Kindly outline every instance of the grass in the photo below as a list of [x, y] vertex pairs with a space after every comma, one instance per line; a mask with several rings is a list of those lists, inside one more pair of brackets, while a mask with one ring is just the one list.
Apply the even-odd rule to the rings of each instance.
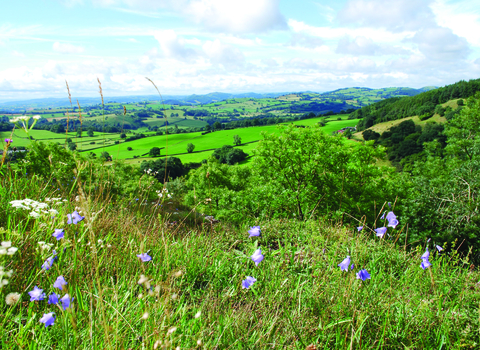
[[[1, 299], [2, 321], [1, 348], [77, 349], [152, 348], [160, 343], [162, 348], [251, 349], [281, 348], [286, 349], [304, 349], [312, 343], [320, 349], [405, 349], [478, 348], [479, 311], [478, 269], [471, 269], [467, 259], [457, 256], [454, 244], [451, 254], [440, 254], [430, 245], [432, 267], [426, 270], [420, 268], [422, 249], [411, 250], [392, 239], [379, 240], [369, 228], [359, 232], [338, 222], [281, 220], [247, 222], [240, 227], [233, 227], [226, 221], [211, 226], [187, 208], [181, 206], [181, 198], [173, 198], [172, 203], [161, 206], [141, 205], [143, 197], [139, 194], [139, 201], [105, 199], [102, 195], [108, 193], [105, 180], [98, 174], [98, 192], [84, 193], [82, 183], [75, 182], [69, 191], [58, 193], [50, 178], [20, 177], [8, 173], [1, 177], [1, 209], [0, 221], [2, 240], [9, 241], [20, 250], [12, 256], [2, 255], [2, 265], [15, 273], [2, 291], [3, 295], [14, 292], [22, 293], [18, 304], [8, 305]], [[10, 201], [27, 198], [43, 201], [60, 195], [66, 201], [55, 206], [60, 213], [53, 220], [49, 214], [38, 219], [28, 218], [28, 211], [11, 209]], [[36, 285], [48, 295], [53, 292], [74, 297], [71, 307], [66, 309], [40, 301], [31, 302], [28, 293]], [[76, 207], [86, 219], [76, 225], [68, 225], [66, 214], [72, 212]], [[47, 272], [40, 268], [53, 249], [58, 252], [58, 258]], [[48, 312], [56, 312], [55, 324], [46, 328], [38, 320]], [[349, 254], [355, 269], [344, 272], [337, 266]], [[265, 259], [257, 267], [249, 258], [260, 247]], [[263, 232], [261, 237], [248, 237], [247, 228], [258, 224]], [[61, 292], [51, 286], [60, 274], [68, 283]], [[355, 277], [359, 269], [366, 269], [372, 278], [363, 282]], [[242, 289], [241, 283], [247, 276], [253, 276], [257, 281], [248, 289]], [[65, 237], [58, 241], [51, 234], [57, 228], [65, 228]], [[154, 259], [142, 263], [135, 255], [147, 252]], [[40, 251], [38, 241], [52, 243], [52, 248]], [[149, 187], [141, 187], [137, 193], [146, 193]], [[142, 274], [149, 281], [139, 285]]]

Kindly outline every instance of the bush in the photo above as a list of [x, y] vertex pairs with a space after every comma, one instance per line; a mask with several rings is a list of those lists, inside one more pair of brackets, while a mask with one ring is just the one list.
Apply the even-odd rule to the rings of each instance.
[[128, 152], [129, 151], [132, 151], [134, 149], [131, 147], [127, 147]]

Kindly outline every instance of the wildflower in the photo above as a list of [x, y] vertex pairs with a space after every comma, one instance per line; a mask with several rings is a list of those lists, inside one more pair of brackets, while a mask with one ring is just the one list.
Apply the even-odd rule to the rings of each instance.
[[57, 304], [59, 301], [59, 295], [55, 294], [57, 293], [52, 293], [52, 294], [48, 296], [48, 304]]
[[392, 227], [395, 228], [399, 223], [399, 221], [397, 219], [395, 214], [391, 211], [387, 214], [386, 218], [389, 222], [388, 227]]
[[30, 216], [34, 218], [39, 218], [40, 216], [41, 215], [37, 212], [33, 211], [29, 213]]
[[260, 236], [261, 234], [260, 226], [254, 226], [249, 228], [251, 229], [247, 232], [250, 234], [249, 237]]
[[365, 281], [366, 279], [370, 279], [371, 277], [369, 273], [368, 274], [367, 270], [363, 269], [361, 270], [356, 274], [357, 278], [358, 279], [362, 279], [360, 280]]
[[247, 276], [245, 280], [242, 281], [242, 289], [247, 289], [257, 281], [256, 279], [250, 276]]
[[5, 301], [7, 305], [14, 305], [20, 300], [21, 296], [21, 294], [13, 292], [6, 295], [6, 297]]
[[5, 248], [10, 248], [11, 246], [11, 241], [2, 241], [1, 244], [2, 247]]
[[15, 253], [15, 252], [19, 249], [15, 247], [11, 247], [7, 249], [6, 254], [7, 255], [14, 255]]
[[353, 270], [355, 266], [354, 264], [353, 264], [349, 267]]
[[440, 252], [444, 249], [441, 247], [441, 246], [437, 245], [435, 246], [439, 253]]
[[341, 269], [341, 271], [348, 271], [348, 267], [349, 267], [351, 261], [350, 256], [347, 256], [341, 263], [336, 266], [339, 266]]
[[152, 257], [147, 254], [148, 253], [143, 253], [136, 256], [141, 259], [142, 262], [147, 262], [153, 259], [152, 258]]
[[6, 138], [4, 141], [5, 141], [5, 143], [9, 144], [13, 142], [13, 140], [11, 139]]
[[177, 327], [173, 326], [174, 327], [169, 328], [167, 334], [171, 334], [177, 330]]
[[57, 239], [57, 241], [63, 238], [64, 238], [64, 233], [65, 235], [64, 229], [55, 229], [55, 232], [51, 235]]
[[148, 280], [148, 279], [145, 275], [141, 275], [139, 280], [138, 283], [139, 284], [143, 284], [147, 282]]
[[75, 224], [75, 225], [83, 220], [84, 220], [85, 217], [80, 215], [76, 210], [71, 214], [67, 214], [68, 219], [67, 223], [70, 224]]
[[198, 346], [202, 346], [202, 340], [200, 339], [198, 339], [196, 343], [197, 343]]
[[421, 268], [425, 270], [426, 269], [431, 266], [431, 263], [429, 261], [429, 256], [430, 254], [427, 246], [425, 253], [421, 256], [422, 262], [420, 266], [421, 266]]
[[47, 259], [42, 266], [42, 269], [47, 270], [49, 270], [52, 266], [56, 258], [56, 256], [55, 255], [48, 258]]
[[357, 227], [358, 232], [362, 231], [363, 230], [363, 226], [358, 226], [360, 227]]
[[387, 227], [382, 227], [375, 229], [376, 235], [377, 236], [381, 238], [383, 237], [387, 230]]
[[149, 316], [149, 314], [150, 313], [146, 312], [142, 315], [142, 319], [145, 320], [147, 320]]
[[385, 211], [380, 218], [381, 220], [385, 219]]
[[63, 276], [58, 276], [52, 287], [62, 290], [63, 288], [67, 283], [64, 278]]
[[43, 315], [39, 322], [45, 324], [45, 327], [49, 326], [54, 324], [55, 318], [53, 315], [55, 313], [51, 312]]
[[197, 319], [201, 316], [201, 311], [199, 311], [195, 314], [194, 318]]
[[44, 300], [45, 296], [45, 293], [42, 292], [44, 291], [36, 286], [35, 286], [33, 290], [27, 293], [29, 294], [31, 298], [30, 301], [40, 301]]
[[63, 310], [67, 310], [65, 309], [70, 307], [70, 305], [71, 301], [73, 301], [73, 297], [71, 300], [69, 295], [70, 294], [66, 294], [65, 296], [60, 299], [60, 300], [62, 304]]
[[261, 250], [260, 248], [256, 250], [251, 257], [251, 258], [254, 262], [256, 266], [258, 266], [260, 262], [264, 259], [264, 255], [262, 255]]

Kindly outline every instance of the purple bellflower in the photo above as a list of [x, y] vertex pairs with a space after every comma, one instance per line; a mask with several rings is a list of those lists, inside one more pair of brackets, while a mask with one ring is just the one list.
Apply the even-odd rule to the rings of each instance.
[[55, 294], [57, 293], [52, 293], [52, 294], [48, 296], [48, 304], [57, 304], [59, 301], [59, 295]]
[[358, 226], [360, 227], [357, 227], [358, 232], [362, 231], [363, 230], [363, 226]]
[[51, 235], [57, 239], [57, 241], [63, 238], [64, 238], [64, 233], [65, 235], [64, 229], [55, 229], [55, 232]]
[[435, 246], [439, 253], [440, 252], [444, 249], [441, 247], [441, 246], [437, 245]]
[[370, 274], [368, 273], [366, 269], [362, 269], [356, 274], [357, 278], [358, 279], [362, 279], [360, 280], [364, 281], [371, 278]]
[[250, 258], [254, 261], [256, 266], [258, 266], [260, 262], [264, 259], [264, 254], [263, 256], [260, 248], [256, 250]]
[[75, 211], [71, 214], [67, 214], [68, 219], [67, 223], [70, 224], [75, 224], [75, 225], [83, 220], [84, 220], [85, 217], [80, 215], [77, 211]]
[[429, 256], [430, 254], [428, 248], [427, 246], [426, 251], [421, 257], [422, 261], [421, 265], [421, 268], [425, 270], [426, 269], [431, 266], [431, 263], [429, 261]]
[[247, 289], [257, 281], [254, 277], [248, 276], [247, 276], [245, 280], [242, 281], [242, 289]]
[[348, 271], [349, 266], [351, 261], [350, 256], [348, 256], [339, 264], [338, 265], [341, 269], [341, 271]]
[[9, 144], [13, 142], [13, 140], [11, 139], [6, 138], [4, 141], [5, 141], [5, 143]]
[[353, 264], [349, 267], [353, 270], [355, 266], [354, 264]]
[[141, 253], [143, 254], [138, 254], [137, 257], [141, 259], [142, 262], [147, 262], [153, 259], [152, 258], [151, 256], [150, 256], [146, 253]]
[[64, 278], [63, 276], [58, 276], [56, 280], [53, 285], [55, 289], [56, 288], [62, 290], [63, 288], [67, 283]]
[[55, 320], [54, 314], [55, 313], [52, 312], [44, 314], [42, 318], [40, 318], [39, 322], [45, 324], [45, 327], [53, 325]]
[[54, 262], [57, 258], [56, 255], [56, 251], [53, 251], [54, 255], [53, 255], [46, 260], [42, 266], [42, 269], [47, 270], [49, 270], [52, 266]]
[[260, 236], [261, 234], [260, 226], [254, 226], [249, 228], [251, 229], [247, 232], [250, 234], [249, 237]]
[[386, 215], [386, 218], [389, 222], [388, 227], [392, 227], [395, 228], [399, 223], [395, 214], [391, 211]]
[[60, 299], [60, 300], [62, 304], [63, 310], [65, 310], [70, 307], [71, 301], [73, 301], [73, 297], [71, 300], [69, 294], [66, 294], [65, 296]]
[[45, 293], [42, 292], [44, 291], [36, 286], [35, 286], [33, 290], [27, 293], [29, 294], [31, 298], [30, 301], [41, 301], [45, 299]]
[[380, 218], [381, 220], [385, 219], [385, 211]]
[[383, 237], [387, 230], [387, 227], [381, 227], [374, 230], [376, 232], [376, 236], [377, 236], [381, 238]]

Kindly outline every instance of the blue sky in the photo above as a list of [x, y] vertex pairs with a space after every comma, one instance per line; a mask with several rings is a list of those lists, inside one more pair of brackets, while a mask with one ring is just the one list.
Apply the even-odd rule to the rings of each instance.
[[98, 76], [106, 96], [154, 94], [153, 86], [144, 78], [150, 77], [164, 94], [201, 94], [215, 91], [230, 92], [249, 92], [328, 91], [344, 87], [361, 86], [374, 88], [397, 86], [420, 87], [434, 85], [438, 86], [480, 77], [480, 7], [477, 0], [341, 0], [335, 1], [279, 0], [20, 0], [1, 2], [0, 11], [0, 100], [66, 96], [65, 81], [67, 79], [73, 97], [98, 95]]

